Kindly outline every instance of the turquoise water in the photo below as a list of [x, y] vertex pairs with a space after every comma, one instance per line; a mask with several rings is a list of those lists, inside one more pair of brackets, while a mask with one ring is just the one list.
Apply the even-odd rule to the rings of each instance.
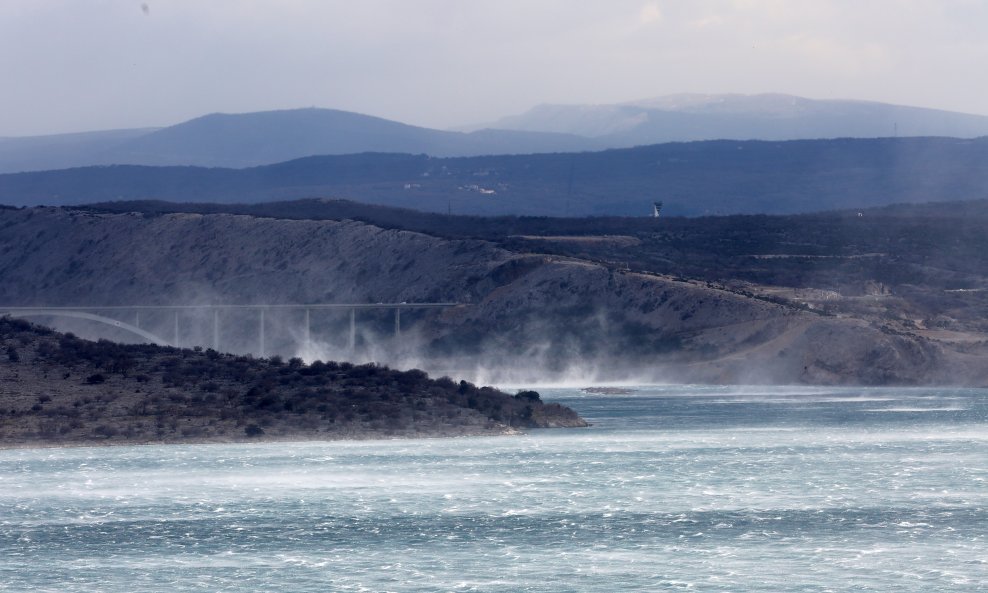
[[819, 389], [647, 387], [626, 395], [588, 395], [572, 389], [542, 389], [543, 397], [573, 406], [595, 425], [588, 429], [538, 431], [519, 437], [313, 443], [10, 450], [0, 452], [0, 591], [726, 591], [988, 591], [988, 390]]

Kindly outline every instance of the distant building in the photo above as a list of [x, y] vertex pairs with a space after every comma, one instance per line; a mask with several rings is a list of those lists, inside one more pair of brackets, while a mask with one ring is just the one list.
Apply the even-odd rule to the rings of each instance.
[[663, 206], [662, 200], [657, 202], [653, 202], [652, 217], [657, 218], [659, 217]]

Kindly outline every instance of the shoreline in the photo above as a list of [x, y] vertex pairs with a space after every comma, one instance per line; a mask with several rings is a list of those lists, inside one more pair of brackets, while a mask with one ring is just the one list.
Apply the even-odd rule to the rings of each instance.
[[177, 446], [200, 445], [259, 444], [317, 442], [352, 442], [409, 440], [428, 439], [433, 440], [446, 439], [524, 436], [527, 432], [509, 427], [499, 431], [459, 431], [454, 433], [424, 432], [417, 434], [383, 435], [368, 432], [360, 435], [341, 435], [335, 436], [328, 434], [307, 439], [305, 434], [265, 437], [223, 438], [175, 440], [119, 440], [91, 441], [43, 442], [21, 441], [7, 443], [0, 441], [0, 452], [4, 451], [30, 449], [61, 449], [127, 447], [173, 445]]

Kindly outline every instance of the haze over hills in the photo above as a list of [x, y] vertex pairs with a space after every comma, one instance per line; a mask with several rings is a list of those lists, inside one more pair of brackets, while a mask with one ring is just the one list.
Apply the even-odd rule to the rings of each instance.
[[584, 149], [595, 143], [565, 134], [496, 130], [482, 130], [466, 133], [444, 131], [408, 125], [380, 118], [339, 110], [310, 108], [241, 114], [214, 114], [201, 117], [133, 139], [115, 148], [107, 157], [116, 163], [242, 167], [275, 163], [312, 155], [333, 155], [378, 152], [456, 156], [491, 154], [546, 152]]
[[599, 152], [453, 158], [433, 158], [425, 155], [371, 154], [311, 157], [273, 165], [244, 169], [120, 166], [83, 168], [44, 172], [0, 175], [0, 202], [12, 205], [58, 205], [133, 199], [155, 199], [176, 201], [253, 202], [311, 197], [329, 197], [436, 212], [489, 215], [576, 216], [594, 215], [649, 216], [653, 200], [664, 200], [666, 213], [677, 215], [810, 212], [841, 208], [861, 208], [896, 203], [988, 198], [988, 138], [969, 140], [942, 138], [888, 138], [785, 141], [718, 141], [675, 143]]
[[43, 170], [85, 166], [103, 163], [103, 154], [128, 141], [155, 132], [158, 128], [116, 130], [24, 137], [0, 137], [0, 172], [11, 172]]
[[786, 95], [681, 95], [610, 105], [541, 105], [521, 115], [503, 118], [491, 124], [462, 131], [446, 131], [414, 126], [367, 115], [331, 109], [310, 108], [237, 114], [210, 114], [168, 127], [0, 139], [0, 173], [43, 170], [107, 164], [176, 165], [241, 168], [274, 163], [315, 155], [336, 155], [375, 152], [419, 154], [441, 157], [593, 151], [667, 142], [718, 139], [780, 140], [853, 137], [938, 136], [969, 138], [988, 135], [988, 117], [928, 109], [859, 101], [821, 101]]
[[858, 138], [924, 136], [942, 136], [968, 138], [988, 135], [988, 117], [940, 110], [864, 101], [840, 100], [816, 100], [784, 94], [743, 95], [739, 94], [676, 94], [651, 99], [615, 104], [591, 105], [540, 105], [522, 114], [503, 118], [485, 125], [493, 128], [534, 132], [568, 133], [598, 139], [610, 147], [629, 146], [667, 142], [719, 139], [750, 139], [779, 140], [853, 137]]
[[500, 130], [480, 130], [467, 133], [438, 130], [408, 125], [380, 118], [340, 110], [309, 108], [239, 114], [211, 114], [169, 127], [19, 138], [0, 138], [0, 173], [112, 164], [220, 166], [238, 168], [275, 163], [312, 155], [333, 155], [369, 152], [387, 152], [444, 156], [554, 152], [591, 149], [602, 146], [593, 140], [565, 134]]

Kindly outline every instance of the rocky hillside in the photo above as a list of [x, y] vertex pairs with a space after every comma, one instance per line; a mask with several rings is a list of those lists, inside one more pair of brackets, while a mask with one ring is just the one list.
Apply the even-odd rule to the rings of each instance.
[[267, 202], [319, 196], [439, 213], [565, 217], [610, 216], [649, 217], [655, 200], [662, 200], [667, 215], [786, 214], [842, 209], [860, 209], [891, 204], [984, 198], [988, 180], [988, 137], [969, 140], [950, 138], [905, 138], [845, 139], [774, 142], [758, 141], [712, 141], [662, 144], [596, 152], [484, 156], [465, 158], [436, 158], [421, 154], [360, 154], [312, 157], [245, 169], [117, 165], [0, 175], [0, 203], [19, 206], [82, 204], [107, 201], [155, 199], [182, 202]]
[[397, 371], [381, 366], [317, 361], [308, 365], [299, 360], [264, 359], [188, 349], [89, 341], [0, 316], [0, 447], [41, 442], [48, 444], [109, 444], [188, 441], [233, 441], [263, 439], [320, 439], [501, 434], [524, 428], [586, 426], [571, 409], [542, 402], [537, 392], [525, 391], [514, 396], [446, 378], [432, 380], [421, 370]]
[[[447, 301], [463, 306], [402, 317], [402, 338], [392, 339], [392, 318], [361, 314], [357, 351], [343, 350], [346, 319], [324, 319], [312, 327], [322, 350], [299, 351], [296, 319], [282, 319], [284, 327], [268, 330], [272, 351], [291, 356], [382, 362], [482, 380], [634, 379], [729, 382], [905, 384], [926, 383], [984, 384], [984, 356], [976, 347], [955, 348], [862, 319], [824, 314], [781, 300], [653, 273], [633, 272], [568, 256], [513, 252], [485, 241], [447, 239], [350, 221], [285, 220], [226, 214], [112, 214], [43, 208], [0, 211], [0, 305], [116, 305], [210, 303], [354, 303]], [[222, 349], [250, 351], [256, 320], [232, 320], [246, 337]], [[171, 326], [171, 317], [143, 320], [148, 329]]]

